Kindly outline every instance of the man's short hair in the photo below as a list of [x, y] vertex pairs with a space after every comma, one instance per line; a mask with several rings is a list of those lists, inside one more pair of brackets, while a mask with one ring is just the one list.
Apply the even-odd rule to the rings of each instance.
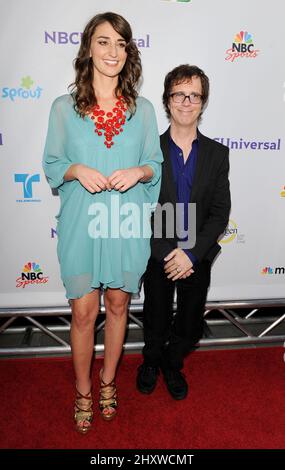
[[[163, 104], [168, 118], [170, 118], [170, 111], [168, 105], [172, 88], [174, 86], [178, 84], [187, 82], [192, 80], [193, 77], [199, 77], [201, 81], [202, 89], [202, 111], [205, 105], [208, 100], [209, 94], [209, 80], [205, 73], [198, 67], [194, 65], [184, 64], [176, 67], [167, 74], [164, 81]], [[201, 112], [199, 119], [203, 113]]]

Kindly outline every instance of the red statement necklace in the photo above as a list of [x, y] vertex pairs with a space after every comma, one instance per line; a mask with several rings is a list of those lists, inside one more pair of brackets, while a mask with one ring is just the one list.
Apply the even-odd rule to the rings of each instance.
[[124, 99], [121, 95], [113, 108], [113, 112], [104, 112], [97, 103], [91, 111], [91, 119], [94, 120], [95, 128], [94, 132], [98, 134], [98, 136], [102, 136], [103, 132], [104, 132], [105, 139], [104, 143], [106, 147], [110, 149], [113, 144], [114, 146], [113, 137], [123, 131], [123, 127], [125, 123], [127, 107]]

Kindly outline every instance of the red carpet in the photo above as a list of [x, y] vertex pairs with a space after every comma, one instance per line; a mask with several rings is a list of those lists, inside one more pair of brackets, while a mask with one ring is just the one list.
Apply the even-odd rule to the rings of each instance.
[[[6, 359], [0, 361], [1, 386], [0, 391], [2, 430], [0, 434], [0, 447], [22, 449], [26, 448], [123, 449], [194, 449], [285, 448], [284, 414], [285, 410], [285, 377], [284, 348], [267, 348], [195, 352], [186, 361], [185, 372], [190, 384], [190, 391], [188, 399], [177, 402], [170, 397], [161, 377], [155, 391], [149, 396], [141, 395], [135, 388], [136, 369], [141, 361], [141, 356], [125, 356], [121, 362], [117, 382], [120, 401], [118, 415], [113, 422], [103, 422], [96, 407], [94, 426], [88, 435], [82, 436], [73, 430], [72, 413], [74, 393], [72, 364], [69, 358]], [[98, 372], [101, 360], [97, 359], [94, 370], [94, 397], [98, 397]]]

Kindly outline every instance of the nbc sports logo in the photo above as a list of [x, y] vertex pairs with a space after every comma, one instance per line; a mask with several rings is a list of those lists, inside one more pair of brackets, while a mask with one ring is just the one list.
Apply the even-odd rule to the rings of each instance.
[[24, 288], [28, 285], [35, 284], [46, 284], [48, 281], [48, 276], [43, 276], [43, 272], [39, 264], [34, 262], [29, 262], [24, 265], [21, 275], [16, 279], [16, 286], [17, 288], [21, 287]]
[[232, 47], [228, 49], [227, 48], [225, 60], [232, 62], [238, 58], [256, 58], [260, 51], [256, 49], [254, 49], [254, 45], [252, 35], [246, 31], [241, 31], [236, 34], [232, 43]]

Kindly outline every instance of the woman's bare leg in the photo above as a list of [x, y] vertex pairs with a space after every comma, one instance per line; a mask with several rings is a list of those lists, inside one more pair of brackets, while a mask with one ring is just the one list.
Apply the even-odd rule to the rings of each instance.
[[108, 383], [114, 379], [118, 362], [122, 352], [122, 348], [125, 335], [128, 307], [130, 299], [130, 294], [118, 289], [107, 289], [104, 296], [104, 300], [106, 311], [105, 334], [105, 339], [104, 343], [105, 347], [104, 362], [103, 373], [102, 378], [105, 383]]
[[[83, 398], [77, 399], [77, 405], [84, 410], [90, 409], [91, 399], [91, 365], [94, 352], [94, 328], [99, 309], [100, 291], [97, 289], [89, 293], [78, 299], [73, 299], [72, 304], [71, 341], [72, 354], [76, 383], [76, 388], [79, 393], [85, 396], [90, 396], [89, 400]], [[86, 419], [80, 419], [80, 421], [77, 420], [77, 427], [85, 428], [89, 427], [91, 423]]]

